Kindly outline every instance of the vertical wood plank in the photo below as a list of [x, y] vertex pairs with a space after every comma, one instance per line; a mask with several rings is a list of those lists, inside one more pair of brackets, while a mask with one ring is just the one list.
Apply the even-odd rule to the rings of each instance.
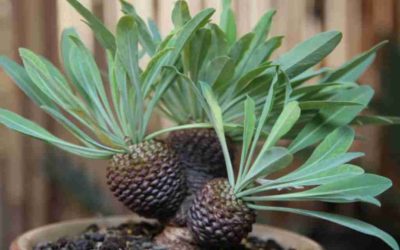
[[[9, 146], [4, 142], [9, 142], [10, 136], [11, 134], [4, 128], [0, 128], [0, 136], [1, 140], [0, 147], [0, 214], [0, 249], [7, 249], [6, 237], [8, 233], [7, 208], [7, 192], [6, 187], [7, 173], [9, 154]], [[4, 0], [0, 0], [0, 38], [0, 54], [10, 56], [12, 56], [12, 29], [11, 2]], [[0, 70], [0, 81], [1, 85], [0, 92], [0, 107], [9, 106], [10, 99], [6, 97], [14, 90], [8, 78], [2, 70]]]
[[249, 17], [251, 14], [251, 10], [250, 5], [249, 3], [238, 0], [234, 0], [232, 1], [234, 8], [234, 9], [236, 16], [237, 28], [237, 32], [238, 36], [240, 36], [246, 33], [250, 30], [251, 26], [251, 20]]
[[333, 30], [333, 29], [341, 31], [343, 34], [343, 38], [341, 42], [331, 55], [329, 55], [325, 61], [327, 66], [336, 67], [343, 63], [346, 59], [348, 55], [349, 46], [346, 42], [350, 35], [348, 31], [348, 24], [349, 20], [347, 15], [345, 14], [348, 1], [344, 0], [325, 0], [325, 20], [324, 25], [325, 23], [324, 29], [327, 30]]
[[[89, 48], [94, 49], [94, 42], [92, 33], [89, 27], [82, 21], [82, 17], [75, 10], [75, 9], [70, 6], [67, 1], [61, 0], [63, 1], [57, 1], [58, 26], [58, 31], [60, 35], [64, 28], [75, 27], [85, 45]], [[80, 3], [90, 10], [92, 9], [92, 0], [80, 0]]]
[[159, 27], [160, 31], [164, 38], [164, 36], [169, 33], [168, 32], [172, 30], [173, 26], [171, 18], [171, 15], [175, 1], [173, 0], [155, 0], [155, 6], [156, 20]]

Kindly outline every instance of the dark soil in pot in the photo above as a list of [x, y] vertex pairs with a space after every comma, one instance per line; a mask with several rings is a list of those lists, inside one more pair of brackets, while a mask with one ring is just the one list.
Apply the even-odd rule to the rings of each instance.
[[[99, 226], [95, 224], [91, 225], [78, 235], [74, 236], [66, 236], [53, 242], [43, 242], [37, 245], [33, 250], [116, 250], [167, 250], [167, 248], [155, 245], [153, 241], [154, 236], [158, 234], [162, 231], [162, 226], [151, 224], [144, 222], [139, 223], [133, 222], [128, 222], [115, 227], [100, 228]], [[256, 237], [249, 237], [243, 241], [242, 245], [234, 249], [237, 250], [287, 250], [272, 239], [266, 240], [262, 240]], [[203, 248], [209, 250], [209, 248]]]

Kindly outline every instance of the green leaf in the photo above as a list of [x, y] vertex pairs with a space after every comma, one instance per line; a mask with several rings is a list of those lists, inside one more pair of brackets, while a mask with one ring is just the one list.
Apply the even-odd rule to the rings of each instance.
[[253, 33], [248, 33], [240, 38], [240, 39], [233, 44], [230, 50], [228, 55], [235, 63], [236, 65], [245, 55], [245, 54], [249, 48], [253, 39], [255, 36], [255, 34]]
[[240, 189], [244, 189], [247, 186], [253, 182], [254, 183], [257, 178], [263, 178], [288, 166], [292, 161], [293, 157], [287, 149], [282, 147], [274, 147], [262, 152], [258, 156], [258, 161], [254, 163], [246, 175], [240, 183], [241, 187]]
[[226, 37], [222, 30], [221, 31], [220, 27], [215, 24], [210, 23], [207, 27], [210, 29], [211, 33], [211, 40], [210, 42], [211, 46], [209, 47], [207, 56], [206, 61], [209, 61], [215, 58], [219, 57], [224, 56], [228, 53], [229, 47], [228, 43], [227, 42]]
[[364, 126], [367, 125], [389, 125], [400, 124], [400, 117], [388, 116], [382, 116], [364, 115], [359, 115], [352, 120], [351, 124]]
[[338, 68], [328, 73], [326, 77], [325, 76], [321, 82], [347, 81], [356, 81], [365, 71], [373, 61], [375, 57], [376, 51], [385, 45], [388, 41], [385, 41], [378, 44], [369, 50], [353, 58]]
[[56, 137], [50, 133], [46, 130], [35, 123], [24, 118], [12, 112], [0, 108], [0, 123], [11, 129], [29, 136], [39, 139], [56, 146], [68, 152], [84, 157], [94, 159], [109, 159], [113, 154], [112, 152], [104, 150], [89, 148], [76, 145], [65, 141], [61, 139]]
[[112, 33], [105, 27], [103, 23], [77, 0], [67, 0], [71, 5], [73, 7], [79, 12], [93, 31], [97, 39], [104, 48], [108, 49], [114, 54], [116, 50], [116, 46], [115, 39]]
[[[262, 185], [261, 187], [256, 189], [257, 192], [264, 192], [270, 190], [279, 190], [287, 188], [297, 188], [307, 186], [315, 186], [335, 182], [339, 180], [363, 174], [364, 170], [360, 167], [350, 164], [344, 164], [338, 167], [312, 175], [305, 179], [299, 180], [283, 183], [273, 184], [274, 182], [270, 180], [265, 180], [261, 179], [257, 182]], [[251, 192], [254, 194], [255, 192]]]
[[301, 85], [307, 81], [317, 76], [322, 75], [328, 72], [329, 72], [330, 69], [328, 68], [320, 68], [322, 69], [314, 70], [310, 69], [305, 71], [302, 73], [291, 79], [291, 85], [294, 87], [300, 86]]
[[191, 79], [196, 82], [198, 80], [199, 74], [202, 68], [207, 56], [208, 50], [211, 45], [211, 30], [204, 28], [198, 30], [195, 34], [193, 38], [190, 42], [188, 51], [189, 63], [189, 68]]
[[[51, 99], [59, 105], [66, 108], [70, 105], [78, 110], [78, 101], [72, 93], [71, 89], [62, 82], [57, 81], [57, 79], [49, 72], [48, 65], [42, 58], [31, 51], [26, 49], [20, 49], [20, 54], [24, 64], [26, 71], [30, 78], [37, 88], [41, 90], [47, 97]], [[76, 100], [76, 102], [73, 101]]]
[[230, 155], [227, 144], [225, 136], [222, 114], [221, 109], [214, 95], [210, 86], [205, 83], [201, 83], [201, 89], [203, 94], [209, 106], [210, 112], [211, 117], [209, 117], [213, 125], [219, 139], [223, 152], [227, 169], [228, 179], [231, 187], [235, 187], [235, 179], [232, 162], [231, 163]]
[[38, 88], [32, 81], [22, 66], [8, 58], [0, 55], [0, 65], [7, 74], [12, 78], [19, 88], [39, 106], [44, 105], [51, 106], [57, 108], [53, 103], [51, 99]]
[[154, 56], [152, 57], [143, 73], [141, 75], [141, 80], [143, 87], [144, 91], [143, 92], [144, 97], [148, 97], [150, 95], [152, 87], [156, 84], [156, 81], [159, 76], [159, 72], [161, 71], [162, 67], [167, 66], [166, 64], [166, 60], [170, 54], [172, 52], [173, 48], [167, 48], [159, 50], [158, 50]]
[[[142, 93], [142, 86], [140, 80], [140, 71], [138, 63], [139, 63], [138, 44], [139, 39], [138, 36], [138, 31], [136, 23], [132, 16], [123, 16], [119, 21], [117, 25], [117, 36], [116, 40], [117, 46], [117, 54], [126, 72], [127, 72], [135, 94], [136, 94], [135, 99], [134, 113], [136, 124], [129, 124], [133, 127], [132, 131], [144, 131], [141, 116], [142, 118], [144, 107], [144, 97]], [[136, 133], [133, 135], [131, 135], [136, 142], [140, 142], [143, 135], [140, 133]]]
[[[124, 151], [114, 149], [103, 145], [99, 143], [93, 139], [74, 124], [63, 115], [63, 114], [56, 110], [49, 107], [43, 106], [41, 106], [42, 109], [48, 113], [56, 120], [61, 124], [79, 140], [85, 144], [86, 145], [92, 147], [96, 147], [112, 152], [116, 153], [120, 153]], [[117, 147], [119, 145], [113, 145]]]
[[299, 107], [299, 103], [295, 101], [289, 103], [285, 106], [283, 110], [274, 124], [268, 137], [261, 151], [261, 152], [268, 149], [269, 148], [277, 143], [279, 139], [281, 139], [285, 134], [289, 132], [291, 128], [295, 125], [300, 116], [301, 111]]
[[244, 74], [233, 84], [231, 84], [230, 88], [235, 88], [234, 96], [240, 95], [239, 94], [239, 93], [243, 93], [246, 88], [250, 83], [253, 80], [268, 69], [269, 68], [275, 67], [275, 65], [271, 65], [269, 62], [266, 62], [249, 71]]
[[74, 54], [73, 50], [76, 45], [72, 39], [69, 37], [73, 36], [79, 39], [79, 36], [74, 28], [67, 28], [69, 29], [64, 29], [62, 33], [61, 48], [61, 52], [63, 63], [64, 69], [67, 75], [71, 82], [75, 87], [77, 91], [91, 108], [93, 104], [89, 96], [88, 96], [84, 86], [82, 86], [80, 82], [75, 76], [72, 69], [74, 64], [77, 63], [74, 61], [70, 59], [74, 59], [70, 56], [73, 52]]
[[[245, 102], [244, 103], [244, 124], [243, 138], [242, 151], [241, 153], [238, 178], [242, 176], [243, 174], [245, 161], [246, 161], [250, 145], [251, 145], [252, 139], [254, 134], [256, 121], [255, 110], [255, 104], [253, 100], [249, 97], [247, 97]], [[238, 179], [238, 183], [242, 180]]]
[[317, 142], [322, 139], [333, 130], [338, 127], [346, 125], [350, 123], [370, 101], [373, 95], [373, 90], [367, 86], [362, 86], [348, 90], [343, 90], [337, 93], [331, 100], [334, 101], [348, 101], [362, 103], [362, 106], [340, 107], [329, 107], [321, 109], [319, 113], [306, 125], [292, 142], [289, 147], [290, 151], [293, 153], [305, 148]]
[[381, 176], [370, 174], [363, 174], [341, 179], [336, 181], [327, 183], [305, 191], [297, 192], [292, 192], [283, 194], [273, 195], [262, 197], [256, 197], [249, 199], [254, 201], [261, 200], [266, 201], [270, 201], [274, 200], [279, 201], [320, 200], [336, 199], [340, 201], [345, 201], [349, 202], [362, 201], [364, 197], [367, 197], [367, 201], [369, 201], [369, 197], [377, 196], [387, 190], [392, 184], [390, 180]]
[[174, 49], [173, 53], [170, 55], [168, 63], [171, 65], [173, 65], [180, 55], [181, 51], [188, 41], [199, 28], [203, 26], [207, 23], [209, 19], [216, 10], [210, 9], [204, 9], [196, 15], [181, 28], [175, 35], [175, 39], [169, 41], [168, 45], [175, 48]]
[[154, 20], [150, 19], [148, 19], [148, 25], [151, 33], [151, 37], [153, 41], [157, 44], [159, 44], [161, 42], [162, 38], [159, 30], [157, 26], [157, 25]]
[[268, 60], [274, 51], [279, 48], [282, 42], [283, 38], [283, 36], [277, 36], [269, 39], [263, 43], [258, 46], [254, 51], [253, 55], [244, 68], [245, 71], [252, 69], [256, 67], [264, 62], [268, 61]]
[[236, 41], [236, 32], [237, 34], [236, 22], [234, 13], [231, 7], [231, 0], [224, 0], [223, 3], [223, 9], [221, 13], [220, 21], [220, 25], [222, 29], [225, 33], [226, 34], [228, 43], [231, 45]]
[[132, 5], [124, 0], [120, 0], [122, 6], [122, 10], [125, 14], [130, 15], [134, 18], [137, 25], [138, 34], [140, 43], [146, 51], [149, 56], [153, 56], [155, 54], [158, 42], [161, 41], [161, 37], [157, 37], [156, 40], [147, 27], [145, 22], [143, 20], [137, 13], [133, 5]]
[[[122, 138], [122, 133], [116, 121], [106, 94], [101, 76], [100, 71], [96, 64], [95, 60], [91, 53], [79, 39], [78, 37], [70, 36], [71, 41], [76, 45], [70, 48], [70, 61], [72, 62], [71, 67], [72, 74], [79, 84], [87, 97], [93, 105], [90, 106], [93, 111], [97, 112], [96, 116], [98, 121], [104, 120], [112, 130], [114, 133], [119, 134]], [[106, 124], [102, 126], [106, 129]]]
[[[238, 176], [238, 180], [242, 180], [244, 176], [242, 176], [247, 174], [249, 170], [258, 141], [263, 130], [266, 120], [268, 117], [273, 106], [275, 89], [275, 85], [277, 81], [277, 77], [274, 77], [274, 79], [271, 84], [267, 95], [265, 99], [261, 114], [258, 119], [255, 134], [251, 146], [244, 168], [243, 175]], [[241, 191], [241, 187], [242, 186], [239, 185], [235, 186], [235, 192], [237, 192]]]
[[362, 105], [364, 104], [350, 101], [331, 101], [327, 100], [329, 101], [303, 101], [299, 102], [299, 105], [302, 110], [318, 110], [326, 108], [338, 107], [357, 106], [364, 106]]
[[298, 45], [286, 53], [281, 56], [275, 63], [281, 65], [282, 70], [286, 71], [287, 75], [291, 78], [293, 78], [318, 63], [325, 57], [337, 46], [340, 41], [342, 37], [342, 33], [335, 31], [330, 31], [318, 34], [307, 40]]
[[[295, 98], [298, 99], [302, 98], [304, 96], [308, 97], [311, 94], [318, 93], [319, 91], [323, 91], [332, 87], [339, 89], [344, 88], [348, 88], [358, 86], [353, 84], [335, 83], [326, 83], [324, 84], [316, 84], [299, 87], [294, 89], [292, 93], [291, 98]], [[293, 84], [293, 82], [290, 83]]]
[[287, 182], [291, 181], [296, 180], [306, 179], [316, 174], [322, 173], [331, 169], [333, 169], [346, 163], [351, 161], [364, 155], [363, 153], [343, 153], [341, 154], [330, 155], [317, 161], [307, 162], [297, 169], [275, 180], [276, 183]]
[[188, 6], [186, 1], [181, 0], [177, 0], [175, 4], [172, 13], [172, 20], [175, 27], [180, 27], [182, 26], [191, 19], [191, 18]]
[[225, 57], [218, 57], [211, 61], [207, 67], [206, 68], [205, 72], [207, 72], [206, 76], [205, 74], [206, 79], [199, 79], [206, 82], [213, 86], [213, 89], [218, 90], [222, 92], [224, 90], [228, 87], [230, 82], [229, 81], [233, 76], [234, 68], [235, 66], [233, 61], [228, 57], [224, 56]]
[[251, 61], [256, 54], [256, 49], [262, 44], [263, 44], [270, 30], [273, 17], [276, 13], [275, 9], [270, 11], [266, 12], [260, 19], [253, 30], [254, 36], [251, 40], [251, 42], [249, 46], [249, 48], [245, 53], [242, 59], [239, 63], [237, 67], [237, 72], [234, 73], [238, 76], [244, 75], [243, 74], [243, 72], [249, 71], [247, 66]]
[[349, 127], [345, 126], [336, 129], [332, 132], [326, 136], [326, 137], [315, 149], [311, 155], [308, 159], [304, 164], [305, 165], [309, 164], [313, 162], [318, 162], [329, 157], [344, 153], [348, 151], [352, 144], [355, 136], [354, 130]]
[[396, 250], [400, 249], [398, 244], [394, 238], [385, 232], [374, 226], [359, 220], [352, 218], [346, 217], [339, 215], [331, 214], [323, 212], [313, 211], [291, 208], [280, 207], [266, 206], [261, 206], [252, 204], [248, 204], [249, 207], [254, 209], [261, 210], [271, 211], [286, 212], [298, 214], [308, 216], [325, 220], [347, 227], [359, 232], [379, 238], [389, 245], [392, 249]]

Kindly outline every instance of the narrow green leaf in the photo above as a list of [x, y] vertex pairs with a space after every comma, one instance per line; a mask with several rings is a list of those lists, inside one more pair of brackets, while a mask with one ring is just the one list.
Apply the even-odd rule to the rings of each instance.
[[363, 106], [363, 104], [361, 103], [349, 101], [331, 101], [327, 100], [329, 101], [303, 101], [299, 102], [299, 105], [302, 110], [318, 110], [326, 108], [338, 107], [357, 106]]
[[70, 55], [75, 52], [73, 52], [74, 48], [76, 45], [72, 39], [69, 37], [73, 36], [79, 39], [79, 36], [74, 28], [70, 28], [63, 30], [62, 34], [61, 47], [61, 52], [63, 63], [64, 69], [70, 81], [75, 87], [77, 91], [91, 108], [93, 104], [92, 101], [85, 90], [85, 86], [82, 86], [80, 81], [77, 79], [73, 73], [72, 67], [76, 62], [72, 60], [71, 56]]
[[265, 40], [270, 30], [273, 17], [276, 13], [275, 9], [270, 11], [266, 12], [260, 19], [256, 25], [253, 30], [254, 36], [251, 40], [251, 43], [248, 50], [245, 53], [242, 59], [239, 63], [237, 67], [237, 70], [236, 75], [239, 76], [243, 75], [243, 72], [245, 72], [248, 70], [247, 66], [251, 60], [255, 55], [256, 50]]
[[248, 204], [248, 206], [254, 209], [259, 210], [273, 211], [282, 212], [288, 212], [321, 219], [329, 221], [352, 229], [359, 232], [379, 238], [387, 244], [394, 250], [398, 250], [400, 249], [398, 244], [394, 238], [385, 232], [374, 226], [364, 222], [356, 219], [328, 213], [322, 212], [305, 210], [301, 209], [289, 208], [282, 207], [264, 206], [256, 205], [252, 204]]
[[254, 197], [250, 199], [254, 201], [261, 200], [265, 201], [270, 200], [283, 201], [287, 200], [296, 201], [301, 200], [336, 199], [345, 200], [348, 202], [363, 201], [363, 197], [374, 197], [386, 191], [392, 184], [390, 180], [381, 176], [370, 174], [362, 174], [328, 183], [316, 187], [305, 191], [297, 192], [292, 192], [283, 194], [273, 195], [262, 197]]
[[175, 27], [181, 27], [187, 22], [191, 19], [191, 18], [188, 5], [186, 1], [182, 0], [178, 0], [177, 2], [176, 0], [172, 13], [172, 20]]
[[289, 146], [290, 151], [293, 153], [305, 148], [317, 142], [322, 139], [333, 130], [336, 128], [349, 124], [371, 100], [374, 91], [369, 86], [361, 86], [348, 90], [343, 90], [337, 93], [331, 100], [334, 101], [350, 101], [364, 104], [362, 106], [340, 107], [329, 107], [321, 109], [319, 113], [315, 116], [311, 122], [307, 124]]
[[[138, 46], [138, 40], [139, 42], [137, 25], [135, 21], [132, 16], [123, 16], [119, 21], [117, 25], [117, 36], [116, 40], [117, 48], [117, 54], [126, 72], [128, 73], [129, 79], [132, 85], [134, 93], [136, 94], [134, 99], [135, 101], [134, 111], [135, 120], [136, 124], [131, 124], [133, 127], [132, 131], [143, 131], [143, 125], [141, 117], [142, 117], [144, 108], [144, 97], [142, 93], [142, 88], [140, 80], [140, 76]], [[133, 135], [131, 135], [136, 142], [139, 142], [141, 137], [144, 136], [140, 133], [136, 133]]]
[[302, 73], [291, 79], [291, 83], [293, 87], [296, 87], [301, 85], [307, 81], [317, 76], [323, 75], [328, 72], [329, 72], [330, 69], [328, 68], [320, 68], [322, 69], [315, 70], [311, 69], [307, 70]]
[[137, 25], [139, 39], [140, 43], [146, 51], [149, 56], [153, 56], [156, 52], [157, 44], [161, 41], [161, 37], [156, 37], [156, 40], [147, 27], [145, 22], [143, 20], [137, 13], [133, 5], [132, 5], [124, 0], [120, 0], [122, 6], [122, 10], [125, 14], [130, 15], [134, 18]]
[[295, 180], [306, 179], [316, 174], [322, 173], [331, 169], [335, 168], [351, 161], [364, 155], [363, 153], [356, 153], [350, 152], [352, 153], [345, 153], [329, 156], [318, 161], [313, 161], [305, 164], [293, 171], [275, 180], [276, 183], [287, 182]]
[[[244, 120], [243, 127], [244, 125], [243, 137], [242, 152], [241, 152], [239, 172], [238, 176], [242, 176], [243, 174], [245, 161], [246, 161], [248, 153], [253, 137], [255, 129], [256, 120], [255, 109], [255, 104], [253, 100], [249, 97], [247, 97], [245, 102], [244, 103]], [[237, 181], [238, 183], [242, 180], [238, 179]]]
[[252, 194], [259, 192], [264, 192], [270, 190], [280, 190], [288, 188], [290, 189], [295, 188], [301, 188], [307, 186], [314, 186], [321, 185], [337, 181], [343, 179], [363, 174], [364, 170], [360, 167], [350, 164], [344, 164], [338, 167], [309, 176], [307, 179], [298, 180], [290, 182], [277, 184], [270, 180], [259, 179], [258, 182], [261, 186], [255, 190], [252, 190]]
[[249, 48], [255, 35], [254, 33], [247, 33], [246, 35], [242, 36], [239, 40], [234, 43], [229, 51], [229, 52], [228, 56], [235, 62], [236, 65], [240, 60], [242, 60], [246, 52]]
[[257, 178], [263, 178], [288, 166], [292, 161], [293, 157], [286, 148], [280, 147], [273, 147], [263, 152], [260, 152], [257, 159], [260, 159], [254, 163], [248, 172], [245, 176], [240, 184], [241, 186], [241, 190], [245, 189], [246, 186], [255, 182]]
[[22, 66], [8, 58], [0, 55], [0, 65], [7, 74], [12, 78], [19, 88], [39, 106], [43, 105], [52, 106], [53, 108], [57, 108], [53, 103], [51, 99], [38, 88], [32, 81]]
[[85, 93], [85, 95], [93, 105], [90, 106], [96, 114], [97, 119], [99, 122], [104, 120], [107, 125], [101, 125], [105, 130], [107, 126], [114, 129], [112, 131], [117, 134], [122, 135], [122, 134], [116, 121], [106, 94], [101, 76], [100, 71], [96, 64], [94, 57], [91, 53], [79, 39], [78, 37], [72, 36], [69, 38], [76, 46], [70, 48], [70, 61], [72, 62], [71, 67], [72, 74], [82, 88]]
[[116, 49], [115, 39], [112, 33], [105, 27], [103, 23], [77, 0], [67, 0], [71, 5], [73, 7], [79, 12], [93, 31], [97, 39], [104, 48], [108, 49], [113, 52], [113, 55], [115, 53]]
[[29, 136], [42, 140], [58, 147], [66, 151], [83, 157], [95, 159], [106, 159], [110, 158], [113, 154], [111, 151], [89, 148], [76, 145], [65, 141], [61, 139], [56, 137], [50, 133], [46, 130], [35, 123], [24, 118], [12, 112], [0, 108], [0, 123], [11, 129]]
[[208, 66], [203, 63], [207, 61], [206, 59], [209, 48], [211, 45], [211, 31], [206, 28], [202, 28], [197, 31], [194, 36], [189, 45], [188, 54], [189, 68], [191, 79], [196, 82], [198, 80], [199, 74], [203, 66]]
[[338, 68], [330, 72], [326, 77], [321, 80], [321, 82], [346, 81], [356, 81], [365, 71], [373, 61], [375, 57], [376, 51], [385, 45], [388, 41], [383, 41], [373, 47], [369, 50], [353, 58]]
[[359, 115], [352, 120], [351, 124], [363, 126], [368, 125], [389, 125], [400, 124], [400, 117], [388, 116], [382, 116], [364, 115]]
[[342, 33], [335, 31], [329, 31], [318, 34], [307, 40], [301, 43], [286, 53], [281, 56], [275, 63], [281, 65], [282, 70], [286, 71], [287, 75], [291, 78], [293, 78], [318, 63], [325, 57], [337, 46], [340, 41], [342, 37]]
[[223, 152], [227, 169], [229, 183], [230, 183], [231, 187], [235, 187], [235, 179], [232, 162], [231, 163], [230, 155], [226, 141], [224, 128], [223, 124], [224, 124], [222, 116], [222, 112], [220, 107], [213, 93], [211, 88], [208, 84], [202, 83], [201, 88], [204, 96], [209, 106], [211, 116], [210, 119], [211, 120], [220, 142]]
[[261, 152], [264, 150], [266, 150], [277, 143], [279, 139], [280, 139], [287, 133], [288, 133], [297, 121], [299, 119], [301, 111], [299, 107], [299, 103], [295, 101], [293, 101], [286, 105], [283, 110], [274, 124], [268, 137], [263, 147]]
[[223, 8], [221, 14], [220, 21], [220, 25], [222, 29], [225, 33], [226, 34], [228, 43], [231, 45], [236, 41], [236, 32], [237, 34], [236, 22], [234, 13], [231, 7], [231, 0], [224, 0], [223, 3]]
[[318, 162], [329, 157], [344, 153], [348, 151], [352, 144], [355, 136], [354, 130], [349, 127], [345, 126], [336, 129], [332, 132], [326, 136], [326, 137], [315, 149], [311, 155], [308, 159], [303, 165], [305, 166], [313, 162]]

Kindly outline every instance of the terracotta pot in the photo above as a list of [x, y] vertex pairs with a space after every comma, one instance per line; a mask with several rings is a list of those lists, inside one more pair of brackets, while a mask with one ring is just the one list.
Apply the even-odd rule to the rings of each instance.
[[[133, 215], [131, 216], [119, 216], [88, 219], [80, 219], [68, 221], [52, 224], [35, 229], [32, 230], [18, 237], [11, 245], [10, 250], [32, 250], [34, 245], [40, 242], [52, 241], [64, 236], [73, 235], [84, 230], [88, 225], [96, 223], [100, 226], [111, 226], [120, 224], [128, 220], [133, 221], [145, 221], [151, 223], [155, 223], [155, 221], [144, 219]], [[258, 224], [253, 227], [252, 235], [265, 239], [273, 239], [286, 248], [293, 248], [297, 250], [322, 250], [323, 248], [317, 243], [305, 237], [295, 233], [285, 230], [273, 227]]]

